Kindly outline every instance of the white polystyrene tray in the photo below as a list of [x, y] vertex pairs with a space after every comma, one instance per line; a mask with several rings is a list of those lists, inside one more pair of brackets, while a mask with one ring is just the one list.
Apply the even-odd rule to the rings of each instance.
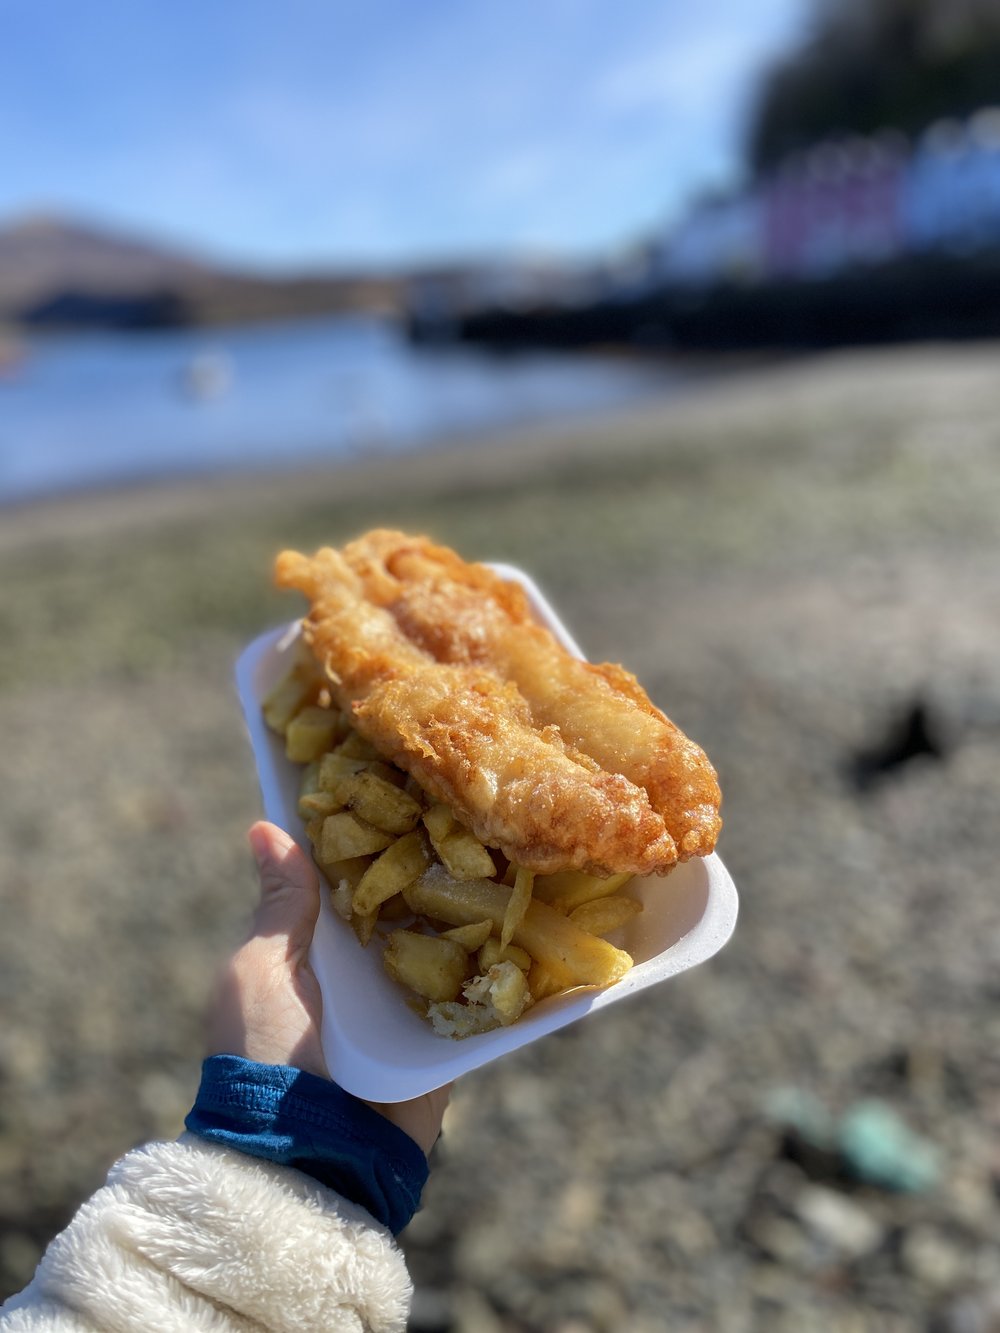
[[[407, 992], [388, 977], [381, 963], [379, 934], [363, 949], [349, 925], [333, 912], [325, 892], [310, 957], [323, 994], [323, 1047], [331, 1077], [345, 1089], [367, 1100], [389, 1102], [408, 1099], [429, 1091], [530, 1042], [706, 961], [723, 947], [734, 930], [738, 908], [737, 891], [718, 854], [682, 863], [665, 878], [634, 879], [625, 891], [642, 900], [645, 909], [611, 939], [633, 956], [636, 965], [622, 980], [605, 990], [579, 990], [538, 1003], [511, 1026], [461, 1040], [440, 1037], [407, 1003]], [[282, 742], [262, 722], [261, 701], [286, 671], [298, 623], [262, 634], [244, 650], [236, 666], [237, 684], [256, 759], [266, 818], [288, 831], [308, 853], [310, 847], [296, 806], [301, 768], [286, 761]], [[583, 655], [530, 578], [512, 566], [494, 565], [497, 574], [521, 582], [540, 621], [546, 624], [571, 653]]]

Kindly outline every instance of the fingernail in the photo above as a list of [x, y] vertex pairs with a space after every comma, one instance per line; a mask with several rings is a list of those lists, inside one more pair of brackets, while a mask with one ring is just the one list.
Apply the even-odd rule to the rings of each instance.
[[249, 831], [249, 839], [251, 850], [258, 868], [262, 869], [270, 860], [270, 852], [269, 839], [265, 830], [256, 826]]

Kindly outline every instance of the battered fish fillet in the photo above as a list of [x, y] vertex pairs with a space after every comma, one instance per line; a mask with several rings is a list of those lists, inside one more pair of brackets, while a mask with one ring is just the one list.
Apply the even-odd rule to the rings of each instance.
[[604, 770], [622, 775], [648, 794], [651, 806], [662, 816], [682, 860], [713, 851], [721, 826], [721, 797], [716, 774], [703, 751], [653, 705], [633, 675], [616, 665], [587, 663], [569, 655], [546, 629], [534, 622], [524, 591], [481, 565], [467, 563], [450, 550], [395, 531], [377, 530], [345, 547], [344, 557], [362, 581], [367, 597], [389, 610], [407, 639], [442, 662], [485, 667], [517, 685], [538, 728], [558, 727], [564, 742], [590, 757]]
[[556, 727], [538, 727], [517, 687], [481, 666], [441, 662], [406, 636], [394, 616], [368, 598], [363, 581], [340, 554], [326, 547], [311, 559], [294, 552], [282, 552], [275, 567], [278, 586], [301, 590], [312, 604], [303, 629], [317, 659], [323, 663], [338, 705], [353, 712], [356, 728], [386, 756], [413, 775], [431, 796], [447, 803], [484, 843], [501, 849], [509, 859], [540, 874], [571, 867], [599, 875], [664, 873], [677, 861], [677, 848], [660, 815], [652, 807], [646, 793], [620, 774], [603, 771], [594, 760], [566, 745]]

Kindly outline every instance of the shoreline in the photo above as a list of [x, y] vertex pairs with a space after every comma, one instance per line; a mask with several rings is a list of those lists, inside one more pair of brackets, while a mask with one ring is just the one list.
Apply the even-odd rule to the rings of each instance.
[[[720, 416], [757, 412], [771, 395], [792, 387], [800, 400], [814, 388], [830, 388], [876, 362], [891, 376], [925, 361], [970, 361], [970, 349], [962, 345], [923, 344], [913, 347], [838, 350], [758, 360], [730, 359], [725, 365], [701, 370], [651, 400], [507, 428], [442, 436], [396, 450], [387, 448], [363, 457], [337, 456], [320, 463], [311, 460], [242, 470], [225, 467], [81, 486], [0, 503], [0, 550], [157, 523], [204, 519], [223, 507], [234, 512], [251, 510], [271, 502], [286, 507], [324, 493], [346, 499], [370, 494], [389, 472], [402, 477], [417, 496], [470, 487], [478, 491], [508, 480], [513, 469], [525, 482], [573, 460], [588, 466], [608, 452], [609, 434], [628, 456], [650, 452], [665, 433], [696, 429]], [[979, 345], [980, 359], [992, 366], [996, 353], [992, 345]]]
[[[106, 347], [99, 340], [87, 370], [85, 341], [71, 338], [60, 355], [40, 356], [39, 373], [14, 386], [0, 469], [0, 514], [50, 498], [211, 478], [243, 471], [313, 470], [349, 462], [365, 451], [405, 455], [450, 440], [476, 440], [529, 431], [553, 421], [599, 415], [666, 398], [708, 374], [722, 373], [735, 359], [700, 358], [675, 364], [670, 358], [614, 354], [528, 353], [523, 356], [495, 355], [472, 348], [417, 350], [402, 342], [400, 332], [373, 320], [351, 333], [336, 319], [324, 332], [269, 324], [262, 341], [243, 348], [238, 327], [216, 347], [190, 345], [172, 349], [146, 338]], [[184, 386], [186, 370], [205, 357], [220, 359], [225, 388], [223, 405], [191, 411], [200, 396]], [[87, 397], [85, 371], [103, 388]]]
[[80, 486], [0, 503], [0, 547], [90, 530], [107, 531], [106, 524], [126, 528], [152, 521], [207, 517], [220, 503], [250, 509], [272, 498], [287, 504], [299, 497], [314, 498], [318, 490], [335, 490], [348, 497], [368, 492], [388, 470], [406, 472], [406, 482], [424, 493], [441, 485], [490, 486], [514, 465], [529, 474], [533, 468], [578, 451], [587, 453], [602, 446], [609, 430], [621, 430], [630, 436], [657, 421], [690, 393], [703, 388], [704, 379], [674, 386], [641, 405], [615, 407], [507, 428], [440, 436], [413, 445], [368, 452], [367, 456], [336, 455], [321, 463], [313, 460], [240, 469], [224, 467]]

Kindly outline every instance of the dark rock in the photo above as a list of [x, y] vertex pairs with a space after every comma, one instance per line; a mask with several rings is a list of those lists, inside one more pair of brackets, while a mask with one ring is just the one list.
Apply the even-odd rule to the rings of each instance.
[[918, 696], [913, 698], [900, 715], [891, 720], [882, 738], [869, 748], [858, 751], [852, 758], [849, 765], [849, 775], [858, 790], [863, 791], [890, 776], [899, 768], [918, 758], [940, 761], [946, 757], [948, 750], [943, 738], [941, 725], [931, 704], [922, 697]]

